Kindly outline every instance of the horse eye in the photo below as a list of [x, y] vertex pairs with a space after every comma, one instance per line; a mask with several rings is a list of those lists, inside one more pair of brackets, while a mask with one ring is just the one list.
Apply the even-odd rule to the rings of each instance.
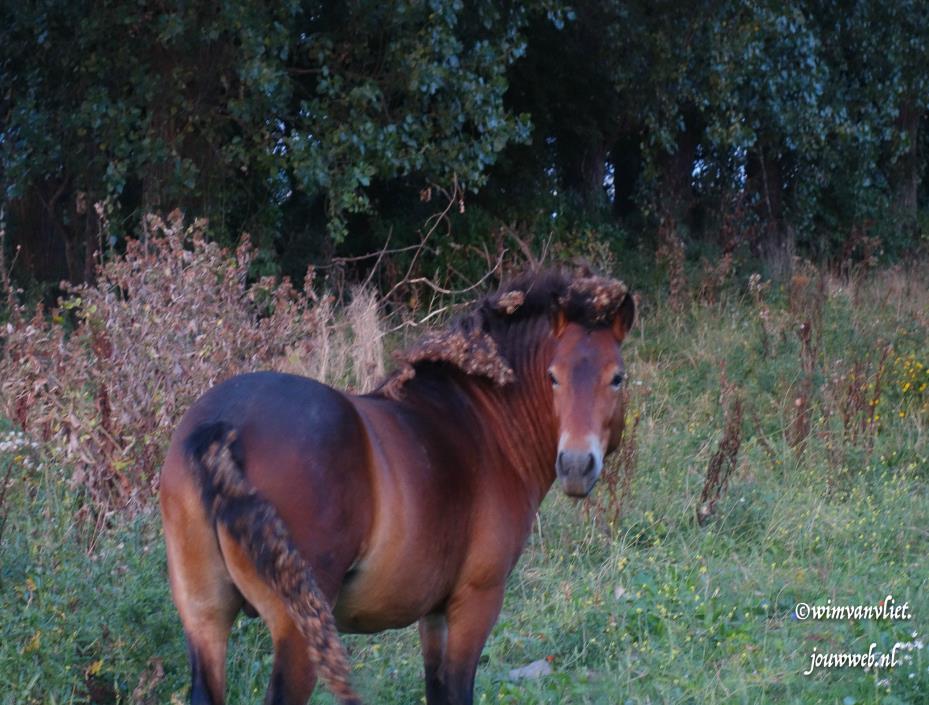
[[558, 380], [552, 371], [549, 371], [548, 374], [550, 380], [553, 387], [557, 387], [559, 384]]
[[612, 388], [618, 388], [621, 384], [623, 380], [623, 374], [618, 373], [613, 376], [611, 383]]

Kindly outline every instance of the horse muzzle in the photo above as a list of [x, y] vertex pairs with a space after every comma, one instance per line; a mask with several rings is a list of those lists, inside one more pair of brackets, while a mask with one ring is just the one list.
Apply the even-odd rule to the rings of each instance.
[[566, 495], [574, 497], [585, 497], [590, 493], [602, 471], [603, 459], [601, 454], [590, 451], [580, 451], [565, 450], [559, 451], [556, 461], [556, 474]]

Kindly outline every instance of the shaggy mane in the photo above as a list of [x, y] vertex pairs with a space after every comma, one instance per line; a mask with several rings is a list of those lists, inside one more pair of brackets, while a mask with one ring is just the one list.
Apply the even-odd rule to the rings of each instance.
[[452, 320], [445, 328], [429, 331], [397, 357], [399, 365], [373, 392], [393, 398], [401, 398], [405, 384], [416, 376], [417, 371], [425, 364], [443, 364], [469, 375], [487, 378], [497, 385], [509, 384], [516, 377], [512, 365], [513, 343], [506, 335], [516, 324], [541, 319], [554, 322], [556, 310], [562, 310], [567, 322], [575, 322], [590, 328], [606, 327], [611, 324], [628, 294], [628, 289], [621, 281], [593, 275], [588, 271], [573, 275], [560, 270], [547, 270], [540, 272], [529, 272], [506, 282], [495, 292], [480, 299], [467, 312]]

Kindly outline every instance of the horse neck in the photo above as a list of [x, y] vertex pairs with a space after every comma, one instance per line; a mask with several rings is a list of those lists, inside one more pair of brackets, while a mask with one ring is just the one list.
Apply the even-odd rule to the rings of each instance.
[[549, 333], [549, 328], [546, 324], [544, 329], [536, 334], [534, 345], [514, 345], [516, 352], [508, 356], [516, 377], [512, 383], [502, 386], [476, 385], [475, 403], [481, 408], [488, 461], [502, 472], [514, 472], [525, 488], [533, 508], [537, 508], [555, 479], [554, 468], [557, 450], [557, 425], [554, 418], [551, 389], [548, 383], [546, 370], [552, 344]]
[[[420, 371], [406, 384], [403, 403], [406, 412], [420, 418], [424, 429], [436, 429], [435, 419], [442, 419], [441, 426], [460, 443], [468, 446], [462, 457], [467, 457], [471, 472], [515, 475], [516, 482], [509, 486], [523, 488], [528, 509], [536, 510], [555, 479], [554, 467], [557, 449], [557, 425], [554, 418], [551, 389], [546, 371], [554, 343], [547, 321], [529, 321], [518, 329], [507, 331], [503, 340], [498, 342], [514, 372], [514, 381], [500, 387], [483, 377], [466, 375], [462, 372], [442, 373]], [[439, 443], [446, 443], [448, 439], [444, 432], [433, 439]], [[430, 443], [429, 433], [421, 441]]]

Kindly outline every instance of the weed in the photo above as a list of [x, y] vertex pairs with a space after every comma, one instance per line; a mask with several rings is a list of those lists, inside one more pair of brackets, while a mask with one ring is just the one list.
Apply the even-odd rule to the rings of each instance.
[[599, 483], [597, 493], [586, 499], [584, 504], [585, 516], [594, 521], [605, 525], [611, 533], [619, 526], [624, 507], [630, 495], [632, 482], [635, 475], [637, 463], [637, 452], [636, 435], [641, 416], [641, 412], [637, 404], [635, 409], [630, 408], [630, 394], [624, 388], [620, 402], [624, 411], [625, 418], [619, 443], [613, 454], [606, 462]]
[[661, 221], [658, 230], [658, 247], [656, 251], [656, 260], [658, 264], [666, 269], [669, 289], [668, 302], [673, 311], [682, 312], [687, 294], [687, 281], [685, 273], [685, 259], [684, 244], [677, 232], [675, 220], [670, 216], [664, 216]]
[[697, 520], [700, 526], [705, 526], [716, 511], [716, 505], [728, 488], [730, 479], [737, 466], [739, 450], [742, 442], [742, 399], [733, 386], [728, 381], [723, 372], [721, 387], [721, 403], [725, 409], [725, 417], [723, 433], [716, 451], [708, 463], [706, 475], [697, 510]]

